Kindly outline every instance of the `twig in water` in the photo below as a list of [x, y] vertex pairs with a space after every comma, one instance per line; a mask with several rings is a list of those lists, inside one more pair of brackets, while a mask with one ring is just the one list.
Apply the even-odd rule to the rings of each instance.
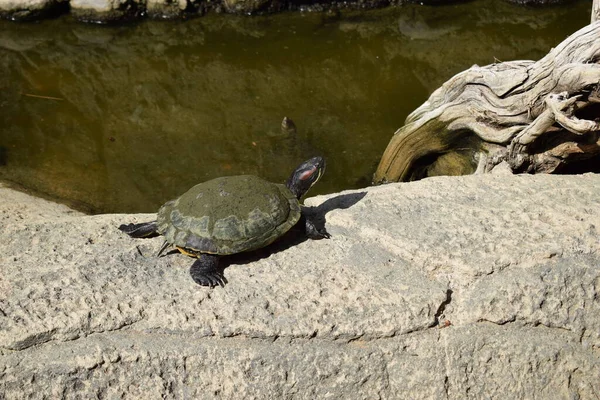
[[23, 93], [24, 97], [25, 96], [44, 99], [53, 100], [63, 101], [65, 99], [55, 97], [38, 95], [26, 93]]

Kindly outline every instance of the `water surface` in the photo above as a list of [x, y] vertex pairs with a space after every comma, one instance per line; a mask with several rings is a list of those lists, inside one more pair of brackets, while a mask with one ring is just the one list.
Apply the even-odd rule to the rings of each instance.
[[[414, 5], [359, 13], [325, 14], [290, 13], [264, 17], [212, 15], [184, 22], [145, 21], [123, 26], [95, 26], [75, 22], [67, 17], [30, 25], [0, 21], [0, 179], [11, 181], [92, 212], [150, 212], [195, 184], [221, 175], [254, 174], [282, 183], [297, 163], [316, 154], [327, 157], [328, 170], [311, 194], [328, 193], [368, 185], [380, 157], [394, 131], [401, 126], [408, 113], [425, 101], [430, 93], [451, 76], [475, 64], [484, 65], [503, 60], [539, 59], [566, 37], [589, 22], [591, 2], [582, 0], [560, 7], [534, 8], [517, 7], [500, 0], [482, 0], [455, 5], [434, 7]], [[291, 140], [280, 133], [280, 122], [285, 115], [297, 124], [297, 136]]]

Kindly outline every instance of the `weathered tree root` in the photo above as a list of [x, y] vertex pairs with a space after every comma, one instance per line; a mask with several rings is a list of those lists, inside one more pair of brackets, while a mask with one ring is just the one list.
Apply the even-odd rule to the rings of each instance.
[[494, 64], [482, 67], [475, 66], [453, 77], [433, 93], [427, 101], [407, 117], [406, 124], [395, 133], [382, 157], [374, 178], [375, 183], [412, 180], [434, 175], [451, 175], [490, 171], [500, 163], [506, 164], [515, 172], [557, 172], [566, 165], [600, 156], [599, 123], [593, 119], [600, 116], [600, 22], [595, 22], [574, 33], [539, 61], [516, 61]]

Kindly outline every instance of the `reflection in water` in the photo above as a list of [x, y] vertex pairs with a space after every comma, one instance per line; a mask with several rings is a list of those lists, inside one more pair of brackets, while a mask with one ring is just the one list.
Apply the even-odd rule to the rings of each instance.
[[[497, 60], [538, 59], [566, 36], [589, 22], [589, 2], [581, 0], [564, 7], [522, 8], [497, 0], [480, 1], [441, 7], [408, 6], [362, 13], [347, 13], [340, 16], [289, 14], [253, 18], [215, 15], [184, 22], [145, 22], [123, 26], [94, 26], [77, 23], [66, 18], [34, 24], [15, 24], [0, 20], [0, 177], [59, 198], [87, 204], [96, 212], [149, 212], [199, 182], [222, 175], [255, 174], [280, 183], [299, 161], [318, 154], [326, 156], [329, 168], [315, 195], [368, 185], [375, 167], [393, 132], [402, 125], [407, 114], [426, 100], [427, 96], [448, 78], [473, 64], [485, 65]], [[284, 115], [296, 122], [295, 136], [280, 134]]]
[[0, 166], [5, 166], [7, 163], [7, 151], [6, 147], [0, 146]]

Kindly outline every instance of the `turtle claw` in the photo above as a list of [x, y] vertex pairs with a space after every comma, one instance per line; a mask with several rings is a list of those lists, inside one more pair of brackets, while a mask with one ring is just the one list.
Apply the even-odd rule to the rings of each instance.
[[227, 280], [221, 272], [217, 272], [210, 275], [209, 274], [199, 275], [192, 274], [193, 280], [198, 284], [202, 286], [207, 286], [213, 288], [219, 286], [224, 287], [227, 282], [228, 284]]
[[[218, 271], [211, 275], [206, 275], [204, 276], [205, 280], [210, 282], [210, 284], [203, 286], [208, 286], [212, 288], [219, 286], [224, 287], [226, 283], [228, 283], [227, 279], [225, 277], [222, 272]], [[198, 281], [195, 282], [199, 283]]]
[[327, 239], [331, 238], [331, 236], [324, 228], [322, 229], [316, 229], [316, 228], [308, 234], [309, 238], [316, 240], [323, 239]]
[[[223, 275], [221, 271], [217, 284], [218, 283], [219, 286], [224, 287], [228, 282], [224, 275]], [[213, 287], [216, 286], [215, 284]]]
[[324, 227], [317, 227], [315, 223], [311, 220], [307, 218], [305, 224], [306, 234], [309, 238], [314, 240], [325, 239], [329, 239], [331, 236]]
[[222, 269], [218, 268], [218, 256], [206, 254], [202, 254], [192, 265], [190, 268], [190, 274], [193, 280], [198, 284], [202, 286], [207, 286], [212, 288], [218, 286], [224, 287], [228, 282], [223, 273]]
[[328, 239], [331, 238], [331, 235], [324, 229], [318, 232], [320, 233], [318, 234], [323, 235], [320, 237]]

